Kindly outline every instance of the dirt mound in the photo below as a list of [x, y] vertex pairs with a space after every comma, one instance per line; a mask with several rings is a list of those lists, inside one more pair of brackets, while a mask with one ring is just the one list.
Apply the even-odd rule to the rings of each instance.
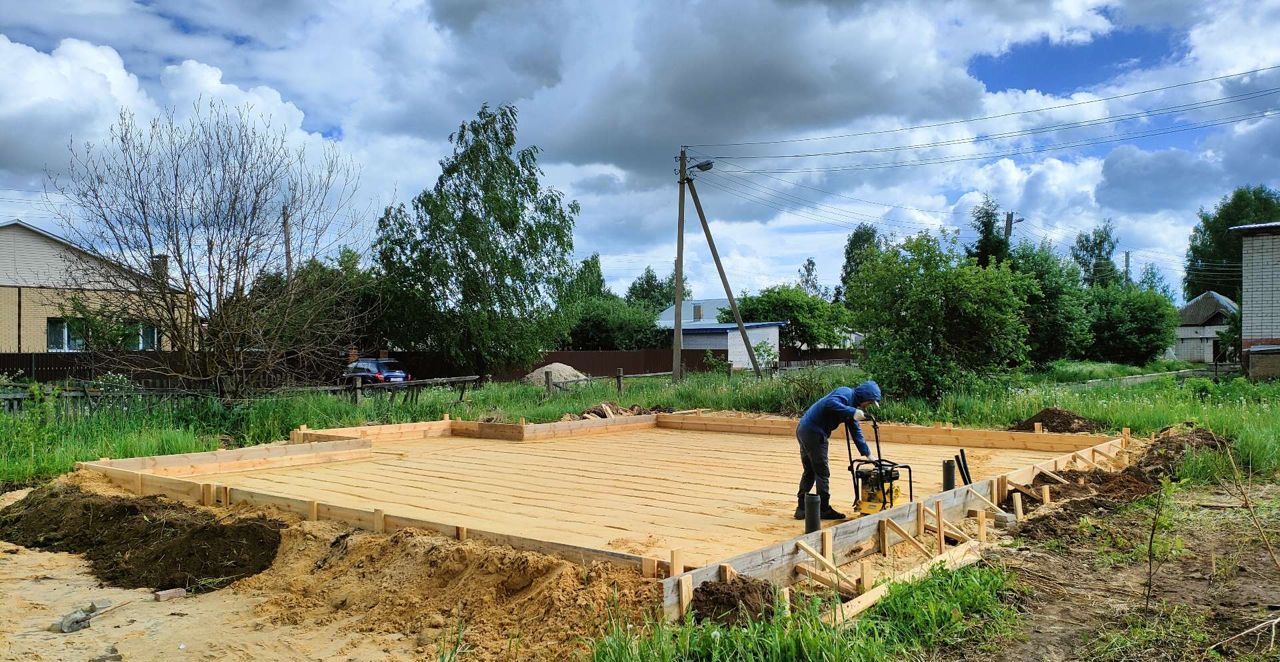
[[1191, 422], [1175, 426], [1168, 427], [1157, 433], [1154, 442], [1148, 445], [1143, 454], [1136, 460], [1135, 465], [1150, 474], [1171, 475], [1175, 473], [1184, 455], [1188, 452], [1196, 450], [1216, 450], [1225, 448], [1229, 444], [1228, 440], [1202, 428], [1196, 428]]
[[84, 554], [94, 575], [109, 585], [130, 588], [213, 590], [242, 577], [258, 574], [271, 565], [280, 542], [281, 522], [262, 518], [222, 521], [208, 512], [161, 500], [157, 497], [133, 498], [94, 493], [59, 479], [31, 492], [23, 499], [0, 511], [0, 539], [25, 547]]
[[630, 407], [624, 407], [614, 402], [605, 402], [588, 409], [579, 414], [567, 413], [561, 417], [561, 421], [601, 419], [645, 415], [657, 413], [670, 413], [673, 409], [661, 407], [650, 409], [637, 404]]
[[1054, 407], [1050, 407], [1042, 410], [1031, 417], [1009, 428], [1010, 431], [1034, 431], [1037, 422], [1042, 424], [1044, 431], [1056, 433], [1089, 433], [1102, 431], [1106, 428], [1102, 423], [1085, 418], [1067, 410]]
[[545, 385], [545, 372], [551, 371], [553, 382], [557, 383], [583, 379], [587, 376], [574, 368], [565, 364], [556, 362], [535, 369], [522, 378], [522, 381], [528, 384], [539, 385]]
[[303, 522], [284, 531], [280, 554], [272, 570], [237, 584], [237, 590], [250, 590], [270, 596], [258, 607], [258, 615], [276, 623], [326, 625], [339, 622], [344, 628], [402, 636], [416, 643], [419, 653], [429, 658], [455, 645], [460, 627], [463, 641], [476, 659], [565, 659], [586, 651], [586, 640], [600, 634], [613, 615], [639, 624], [660, 599], [660, 584], [643, 580], [638, 573], [602, 563], [585, 568], [555, 557], [468, 541], [463, 542], [416, 530], [400, 530], [390, 536], [343, 530], [327, 522]]
[[695, 588], [691, 606], [697, 621], [709, 620], [728, 625], [738, 624], [750, 619], [758, 619], [771, 617], [774, 603], [774, 588], [771, 583], [755, 578], [740, 575], [727, 582], [715, 581], [705, 583]]

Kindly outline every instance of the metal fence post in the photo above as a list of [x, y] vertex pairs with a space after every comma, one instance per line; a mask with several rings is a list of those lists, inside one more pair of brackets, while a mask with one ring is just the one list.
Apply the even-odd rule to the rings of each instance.
[[624, 374], [624, 370], [622, 367], [618, 367], [616, 371], [616, 386], [619, 396], [623, 395], [624, 387], [623, 380]]
[[549, 370], [544, 370], [544, 379], [546, 391], [549, 396], [553, 393], [553, 381], [552, 372]]

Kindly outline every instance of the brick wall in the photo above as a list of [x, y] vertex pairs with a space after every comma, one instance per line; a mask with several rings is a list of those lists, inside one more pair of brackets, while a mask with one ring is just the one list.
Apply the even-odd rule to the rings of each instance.
[[1241, 303], [1242, 317], [1242, 337], [1244, 345], [1259, 344], [1264, 339], [1280, 338], [1280, 234], [1247, 236], [1243, 238], [1243, 295]]

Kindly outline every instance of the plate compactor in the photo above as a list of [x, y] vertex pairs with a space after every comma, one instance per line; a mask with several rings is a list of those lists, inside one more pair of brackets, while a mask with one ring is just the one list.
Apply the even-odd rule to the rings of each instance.
[[896, 484], [905, 470], [907, 477], [909, 502], [914, 500], [913, 478], [911, 466], [884, 459], [881, 450], [878, 422], [873, 414], [865, 412], [871, 423], [875, 439], [876, 459], [855, 459], [853, 452], [853, 435], [846, 423], [846, 442], [850, 461], [849, 468], [853, 479], [855, 499], [854, 506], [860, 514], [873, 514], [893, 507], [901, 492]]

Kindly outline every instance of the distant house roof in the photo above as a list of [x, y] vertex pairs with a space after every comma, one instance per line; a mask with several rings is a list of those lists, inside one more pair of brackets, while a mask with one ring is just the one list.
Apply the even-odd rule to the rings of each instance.
[[1271, 234], [1280, 234], [1280, 221], [1274, 221], [1272, 222], [1237, 226], [1230, 228], [1231, 231], [1239, 233], [1243, 235]]
[[1239, 307], [1234, 301], [1214, 291], [1207, 291], [1191, 300], [1179, 310], [1180, 320], [1180, 326], [1200, 326], [1211, 320], [1218, 314], [1228, 315], [1239, 313]]
[[[728, 298], [718, 298], [714, 299], [687, 299], [682, 302], [682, 323], [694, 322], [694, 306], [701, 306], [702, 320], [716, 321], [719, 310], [729, 308]], [[660, 324], [663, 320], [674, 321], [675, 306], [672, 305], [663, 310], [658, 317]], [[673, 325], [667, 325], [668, 329]]]
[[[736, 323], [700, 323], [698, 324], [682, 325], [682, 330], [683, 334], [720, 334], [728, 332], [737, 331], [737, 327]], [[755, 322], [743, 324], [748, 329], [774, 327], [781, 327], [787, 324], [784, 322]], [[673, 328], [669, 325], [663, 328]]]

